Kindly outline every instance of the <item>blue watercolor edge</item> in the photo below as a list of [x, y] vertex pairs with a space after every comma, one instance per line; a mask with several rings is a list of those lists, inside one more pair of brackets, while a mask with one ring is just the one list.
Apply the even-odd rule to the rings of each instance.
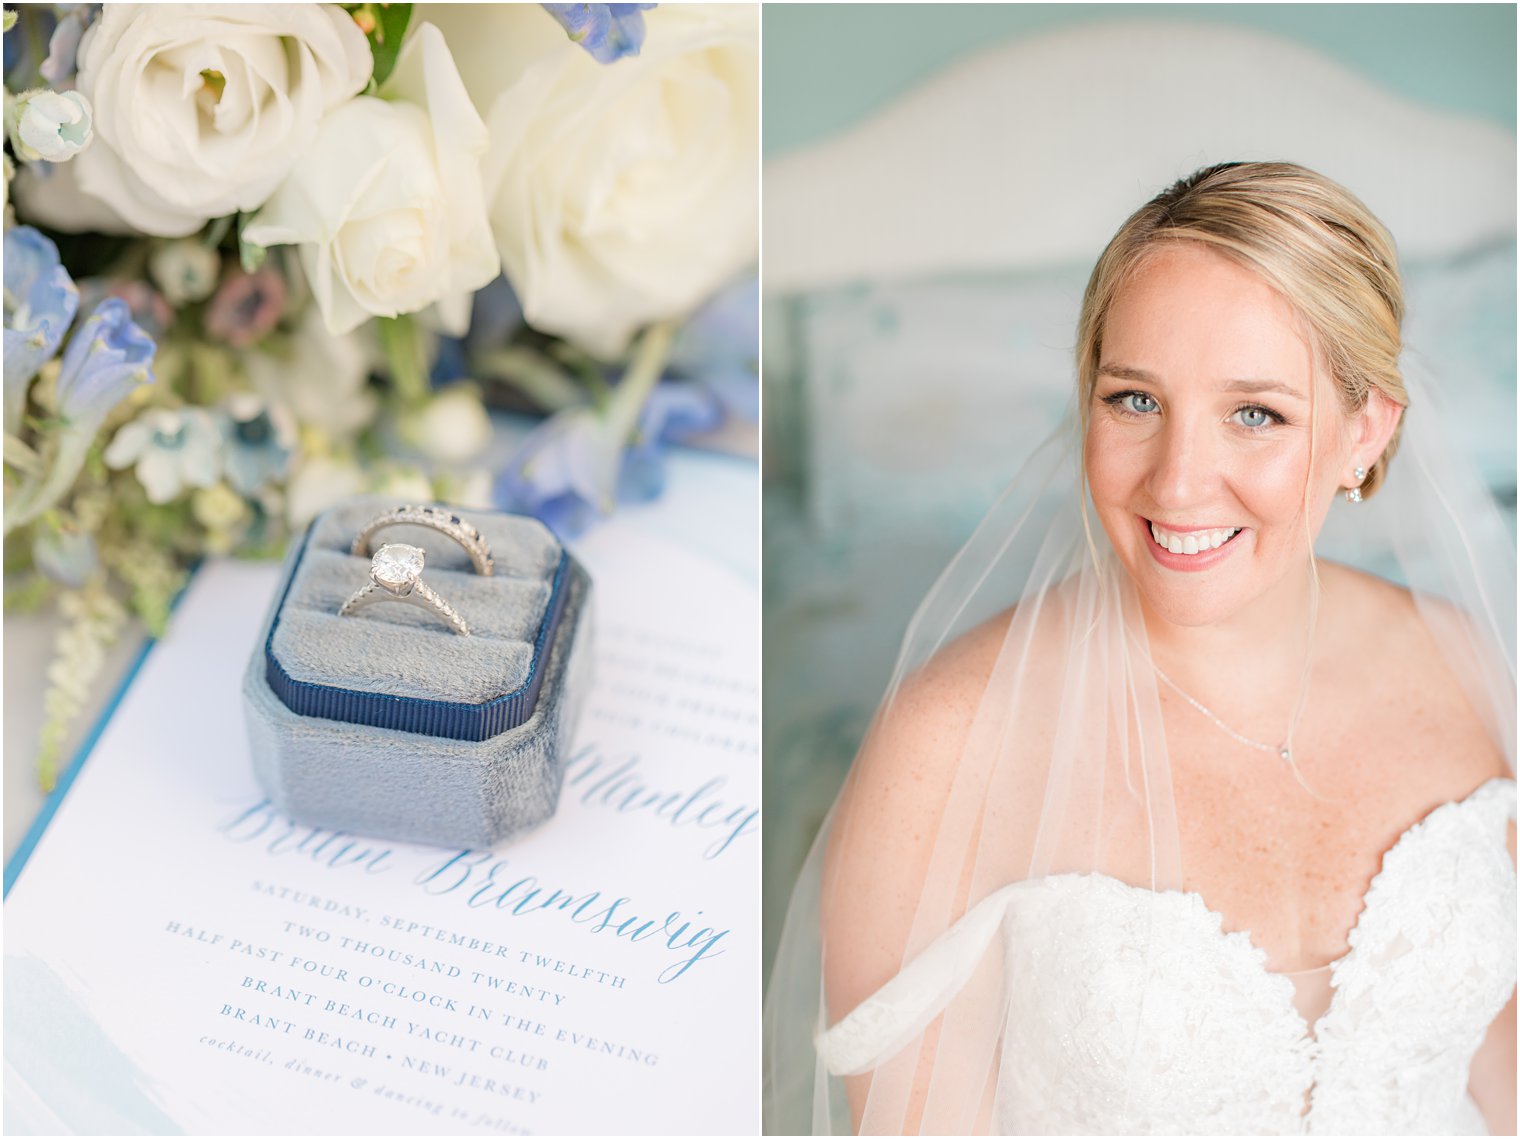
[[[0, 900], [6, 899], [25, 865], [80, 771], [92, 753], [98, 741], [159, 639], [148, 637], [90, 731], [84, 739], [43, 804], [21, 843], [6, 864]], [[184, 585], [171, 603], [170, 619], [178, 609], [200, 567], [198, 563], [191, 568]]]

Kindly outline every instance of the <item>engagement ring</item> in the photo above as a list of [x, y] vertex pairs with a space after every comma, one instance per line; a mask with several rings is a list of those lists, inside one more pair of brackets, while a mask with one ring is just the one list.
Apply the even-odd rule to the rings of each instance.
[[398, 525], [414, 525], [428, 527], [456, 541], [469, 556], [478, 575], [491, 576], [495, 567], [493, 557], [485, 540], [474, 526], [445, 509], [431, 506], [405, 506], [385, 512], [368, 523], [354, 539], [351, 550], [354, 556], [370, 556], [372, 539], [375, 533], [386, 527]]
[[420, 579], [426, 553], [419, 547], [396, 543], [384, 544], [373, 556], [369, 582], [346, 601], [340, 610], [340, 615], [347, 616], [372, 603], [384, 601], [401, 601], [426, 610], [444, 620], [454, 632], [469, 636], [468, 626], [452, 607]]

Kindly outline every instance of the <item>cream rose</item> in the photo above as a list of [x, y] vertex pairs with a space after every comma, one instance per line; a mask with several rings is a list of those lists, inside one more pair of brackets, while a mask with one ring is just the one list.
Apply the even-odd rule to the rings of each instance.
[[314, 296], [331, 333], [348, 332], [371, 317], [415, 313], [436, 303], [440, 323], [453, 334], [463, 334], [468, 322], [470, 293], [490, 282], [501, 271], [486, 212], [480, 163], [487, 147], [486, 130], [461, 81], [442, 34], [424, 22], [411, 34], [378, 97], [357, 97], [325, 118], [313, 147], [298, 160], [287, 179], [243, 232], [246, 240], [259, 245], [297, 244]]
[[77, 88], [93, 104], [96, 142], [75, 159], [79, 189], [105, 203], [135, 228], [158, 236], [183, 236], [197, 231], [208, 219], [261, 206], [315, 136], [325, 113], [356, 95], [369, 81], [373, 65], [367, 41], [351, 17], [337, 6], [312, 4], [206, 5], [108, 4], [80, 42]]
[[504, 267], [531, 324], [605, 356], [622, 351], [637, 328], [656, 320], [684, 316], [756, 257], [758, 237], [758, 6], [678, 4], [645, 12], [646, 33], [640, 54], [606, 65], [596, 62], [535, 5], [419, 5], [418, 12], [442, 26], [476, 105], [485, 110], [492, 143], [485, 169], [491, 223]]
[[[64, 164], [42, 163], [25, 163], [15, 172], [11, 191], [17, 208], [26, 222], [67, 233], [100, 233], [128, 236], [134, 234], [134, 227], [103, 201], [79, 189], [77, 170], [81, 163], [76, 160]], [[92, 151], [100, 149], [98, 143], [90, 147]]]

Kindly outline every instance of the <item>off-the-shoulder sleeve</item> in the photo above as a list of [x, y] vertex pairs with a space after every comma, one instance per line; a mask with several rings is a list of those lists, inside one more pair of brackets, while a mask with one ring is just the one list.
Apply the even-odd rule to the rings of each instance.
[[1473, 797], [1482, 801], [1484, 805], [1496, 815], [1500, 823], [1506, 823], [1516, 819], [1517, 809], [1517, 790], [1516, 783], [1512, 778], [1493, 778], [1476, 790]]
[[1002, 926], [1014, 894], [1027, 883], [1015, 883], [988, 896], [902, 968], [900, 972], [835, 1025], [815, 1037], [815, 1046], [827, 1069], [835, 1075], [853, 1075], [872, 1070], [916, 1038], [945, 1007], [967, 981]]

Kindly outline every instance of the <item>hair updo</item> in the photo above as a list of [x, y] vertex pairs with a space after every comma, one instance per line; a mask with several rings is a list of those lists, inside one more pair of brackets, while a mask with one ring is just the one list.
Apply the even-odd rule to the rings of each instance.
[[[1314, 347], [1323, 356], [1348, 415], [1361, 411], [1374, 388], [1403, 408], [1409, 401], [1399, 364], [1404, 303], [1393, 240], [1385, 228], [1358, 198], [1330, 179], [1289, 162], [1256, 162], [1213, 165], [1175, 183], [1132, 215], [1105, 248], [1088, 280], [1078, 324], [1077, 367], [1081, 413], [1085, 422], [1096, 381], [1105, 322], [1116, 295], [1150, 253], [1175, 240], [1205, 244], [1257, 274], [1282, 295], [1308, 326]], [[1361, 485], [1364, 497], [1376, 490], [1398, 445], [1402, 421]]]

